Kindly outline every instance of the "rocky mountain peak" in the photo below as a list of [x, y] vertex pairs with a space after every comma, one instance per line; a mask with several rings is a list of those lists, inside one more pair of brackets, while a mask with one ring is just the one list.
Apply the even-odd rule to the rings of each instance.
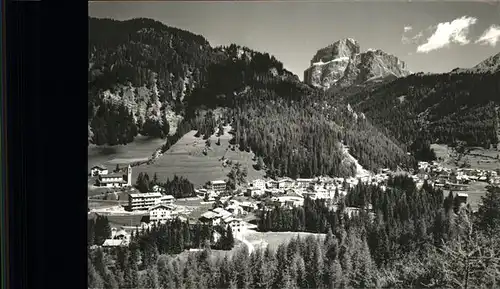
[[351, 38], [346, 38], [338, 41], [327, 47], [320, 49], [315, 55], [311, 61], [311, 65], [304, 73], [304, 83], [318, 87], [329, 88], [333, 86], [348, 86], [357, 84], [361, 84], [368, 81], [379, 81], [406, 76], [410, 74], [406, 67], [405, 63], [396, 57], [379, 49], [369, 49], [364, 52], [360, 52], [360, 46], [357, 41]]
[[474, 69], [486, 70], [492, 72], [496, 72], [500, 70], [500, 53], [497, 54], [492, 56], [483, 61], [474, 67]]
[[311, 61], [311, 67], [315, 63], [321, 62], [325, 63], [333, 60], [346, 57], [349, 58], [356, 54], [360, 52], [360, 47], [357, 41], [351, 38], [346, 38], [338, 41], [322, 49], [318, 50], [318, 51]]

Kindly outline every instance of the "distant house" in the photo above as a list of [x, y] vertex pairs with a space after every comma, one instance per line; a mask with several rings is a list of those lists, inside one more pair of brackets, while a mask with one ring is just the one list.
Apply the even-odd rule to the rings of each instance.
[[149, 209], [150, 221], [152, 222], [165, 221], [169, 219], [171, 219], [176, 215], [175, 213], [175, 209], [173, 206], [169, 205], [160, 204], [152, 207]]
[[103, 187], [121, 187], [125, 185], [126, 183], [124, 180], [123, 175], [118, 173], [113, 173], [115, 174], [99, 175], [97, 182], [98, 186]]
[[214, 181], [210, 181], [210, 189], [214, 190], [216, 192], [222, 192], [226, 190], [226, 182], [222, 180], [216, 180]]
[[131, 235], [124, 230], [123, 229], [119, 230], [116, 230], [114, 227], [112, 230], [111, 239], [116, 240], [120, 240], [124, 241], [124, 245], [128, 245], [129, 244]]
[[201, 215], [201, 216], [199, 219], [201, 223], [208, 224], [213, 226], [220, 225], [221, 221], [221, 219], [220, 215], [214, 212], [210, 211], [208, 211]]
[[107, 175], [108, 174], [108, 170], [105, 166], [101, 165], [97, 165], [93, 167], [92, 166], [90, 173], [91, 171], [91, 176]]
[[246, 214], [246, 212], [240, 205], [232, 204], [228, 206], [225, 209], [233, 215], [238, 216], [236, 215], [241, 215]]
[[247, 212], [251, 212], [257, 209], [258, 209], [258, 208], [257, 204], [249, 202], [243, 202], [239, 205]]
[[165, 190], [164, 188], [158, 185], [154, 185], [152, 189], [153, 192], [164, 192]]
[[153, 193], [135, 193], [129, 194], [128, 206], [129, 210], [133, 211], [136, 210], [147, 210], [152, 207], [160, 203], [161, 197], [162, 199], [162, 194], [157, 192]]
[[123, 247], [128, 245], [126, 241], [127, 240], [119, 239], [106, 239], [103, 244], [102, 247], [108, 248], [113, 247]]
[[272, 180], [271, 180], [266, 183], [266, 187], [269, 189], [277, 189], [279, 188], [279, 184], [278, 181]]
[[255, 197], [261, 196], [265, 193], [264, 192], [261, 188], [247, 188], [246, 194], [245, 194], [246, 196]]
[[302, 188], [306, 188], [310, 186], [313, 181], [314, 183], [314, 179], [310, 178], [307, 179], [303, 178], [298, 178], [296, 181], [297, 187]]
[[300, 197], [282, 196], [284, 197], [279, 197], [272, 199], [281, 206], [286, 207], [295, 207], [302, 206], [304, 202], [304, 198]]
[[465, 204], [467, 203], [468, 195], [467, 193], [457, 193], [457, 196], [460, 202], [460, 204]]
[[262, 179], [255, 179], [251, 184], [251, 188], [257, 189], [261, 189], [262, 190], [266, 188], [266, 184], [264, 180]]
[[173, 204], [173, 203], [175, 199], [175, 197], [171, 195], [163, 195], [158, 199], [159, 204]]
[[223, 219], [232, 215], [230, 212], [222, 208], [214, 208], [212, 211], [216, 213], [222, 218], [223, 218]]
[[225, 219], [224, 222], [225, 225], [230, 227], [234, 236], [236, 236], [240, 235], [245, 232], [247, 228], [245, 222], [244, 222], [240, 219], [235, 218], [231, 217], [229, 217]]
[[125, 175], [119, 173], [107, 174], [99, 174], [99, 177], [97, 181], [97, 186], [104, 187], [117, 187], [130, 186], [132, 185], [131, 181], [132, 177], [132, 169], [130, 165], [129, 165], [127, 169], [127, 174]]

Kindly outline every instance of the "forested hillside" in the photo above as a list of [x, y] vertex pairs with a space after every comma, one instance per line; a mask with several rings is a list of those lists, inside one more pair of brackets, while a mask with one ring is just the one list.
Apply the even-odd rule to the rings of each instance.
[[355, 165], [348, 161], [341, 145], [342, 143], [350, 147], [350, 151], [366, 169], [375, 170], [382, 168], [402, 166], [407, 167], [413, 165], [412, 158], [407, 155], [405, 149], [397, 145], [382, 134], [362, 115], [358, 115], [346, 105], [332, 106], [331, 100], [322, 90], [310, 87], [302, 83], [293, 75], [284, 69], [282, 64], [271, 56], [233, 45], [223, 48], [230, 57], [226, 60], [211, 66], [208, 73], [207, 81], [186, 97], [187, 117], [195, 117], [198, 109], [212, 109], [218, 106], [230, 108], [227, 118], [232, 121], [234, 137], [232, 142], [241, 150], [253, 151], [258, 157], [263, 159], [269, 176], [311, 177], [321, 175], [335, 175], [350, 176], [355, 173]]
[[[225, 57], [223, 53], [218, 53], [212, 49], [206, 39], [201, 36], [185, 31], [167, 26], [151, 19], [134, 19], [126, 21], [119, 21], [104, 19], [89, 18], [89, 49], [88, 90], [89, 98], [88, 105], [89, 137], [90, 142], [98, 145], [105, 144], [111, 145], [128, 143], [139, 133], [156, 137], [164, 137], [169, 133], [175, 133], [175, 128], [183, 115], [182, 98], [194, 87], [202, 81], [209, 64]], [[124, 110], [123, 115], [117, 116], [118, 110]]]
[[[376, 170], [381, 168], [413, 165], [413, 160], [406, 155], [406, 148], [389, 139], [371, 125], [363, 115], [358, 115], [344, 104], [334, 107], [323, 91], [304, 85], [273, 56], [236, 45], [212, 48], [204, 38], [148, 19], [136, 19], [123, 22], [90, 18], [89, 65], [89, 133], [94, 144], [124, 144], [130, 142], [137, 133], [164, 138], [168, 133], [173, 134], [179, 124], [184, 132], [188, 127], [199, 130], [201, 134], [214, 133], [222, 121], [232, 124], [234, 131], [234, 142], [240, 150], [253, 151], [264, 163], [270, 175], [308, 176], [325, 175], [354, 175], [356, 165], [348, 160], [340, 143], [349, 146], [351, 154], [367, 169]], [[226, 115], [221, 119], [205, 112], [220, 107], [226, 108]]]
[[366, 114], [378, 127], [386, 130], [388, 134], [407, 145], [413, 145], [415, 141], [454, 144], [457, 140], [465, 141], [468, 145], [487, 147], [499, 141], [497, 137], [498, 123], [495, 108], [500, 106], [500, 72], [492, 72], [480, 73], [464, 70], [459, 73], [433, 74], [426, 75], [416, 74], [387, 83], [377, 87], [361, 88], [336, 93], [337, 100], [351, 103], [355, 109]]
[[[246, 248], [224, 257], [213, 254], [207, 241], [211, 228], [197, 225], [190, 234], [189, 225], [178, 220], [154, 227], [149, 231], [135, 233], [130, 247], [121, 249], [89, 249], [88, 276], [88, 288], [323, 288], [496, 288], [500, 277], [499, 264], [500, 244], [497, 240], [500, 229], [500, 191], [492, 187], [484, 197], [477, 213], [473, 215], [468, 207], [461, 207], [453, 195], [443, 199], [443, 192], [426, 185], [418, 190], [411, 178], [397, 177], [389, 181], [388, 189], [384, 194], [379, 187], [360, 185], [351, 190], [346, 197], [340, 197], [339, 205], [335, 211], [323, 201], [307, 199], [303, 208], [285, 209], [277, 207], [264, 214], [259, 226], [264, 229], [322, 232], [328, 232], [323, 240], [310, 236], [306, 238], [297, 238], [282, 244], [275, 250], [258, 248], [249, 254]], [[359, 214], [349, 218], [345, 210], [346, 206], [366, 206], [369, 202], [373, 205], [373, 217], [364, 209], [359, 209]], [[169, 256], [187, 247], [196, 248], [205, 243], [203, 252]], [[96, 242], [101, 233], [96, 223], [95, 236], [89, 245]]]

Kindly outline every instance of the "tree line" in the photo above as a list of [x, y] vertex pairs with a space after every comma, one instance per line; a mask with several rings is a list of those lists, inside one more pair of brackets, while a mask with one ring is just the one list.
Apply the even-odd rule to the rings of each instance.
[[196, 196], [194, 186], [186, 177], [174, 175], [171, 181], [168, 177], [165, 182], [161, 182], [158, 178], [156, 172], [151, 180], [147, 173], [140, 172], [137, 178], [135, 186], [141, 193], [151, 192], [156, 185], [163, 189], [167, 194], [172, 195], [176, 198], [184, 198]]
[[[363, 204], [369, 198], [376, 209], [375, 218], [371, 221], [364, 217], [352, 218], [340, 218], [334, 228], [327, 226], [325, 235], [317, 236], [297, 237], [274, 248], [257, 248], [250, 255], [245, 246], [230, 256], [215, 257], [208, 245], [201, 252], [184, 255], [153, 254], [157, 258], [147, 261], [149, 268], [144, 266], [133, 260], [126, 270], [119, 271], [130, 257], [140, 259], [139, 246], [123, 249], [129, 253], [128, 258], [119, 257], [107, 252], [104, 263], [100, 251], [92, 252], [89, 264], [89, 284], [91, 288], [124, 288], [348, 288], [494, 288], [500, 275], [498, 270], [500, 246], [496, 240], [500, 235], [500, 189], [491, 187], [484, 197], [477, 213], [473, 214], [465, 208], [454, 209], [442, 194], [438, 196], [439, 191], [415, 190], [411, 180], [396, 177], [392, 182], [393, 192], [387, 197], [379, 195], [375, 188], [361, 186], [351, 192], [352, 196], [344, 198], [346, 203]], [[434, 214], [425, 218], [426, 212], [436, 209]], [[381, 208], [387, 208], [384, 214]]]
[[[493, 73], [482, 73], [462, 72], [441, 74], [426, 75], [414, 74], [380, 86], [375, 88], [371, 87], [347, 96], [356, 109], [363, 112], [373, 120], [376, 125], [384, 129], [401, 142], [410, 145], [416, 141], [417, 136], [424, 139], [423, 144], [428, 147], [425, 142], [450, 144], [460, 141], [466, 142], [468, 146], [479, 146], [487, 148], [499, 141], [496, 134], [497, 126], [495, 107], [500, 104], [498, 96], [500, 89], [498, 82], [499, 72]], [[419, 149], [418, 145], [413, 149]]]

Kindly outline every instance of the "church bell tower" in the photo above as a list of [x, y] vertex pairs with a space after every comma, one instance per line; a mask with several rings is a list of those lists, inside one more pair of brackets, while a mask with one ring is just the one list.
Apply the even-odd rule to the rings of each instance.
[[127, 186], [132, 186], [132, 167], [129, 165], [128, 164], [127, 171]]

